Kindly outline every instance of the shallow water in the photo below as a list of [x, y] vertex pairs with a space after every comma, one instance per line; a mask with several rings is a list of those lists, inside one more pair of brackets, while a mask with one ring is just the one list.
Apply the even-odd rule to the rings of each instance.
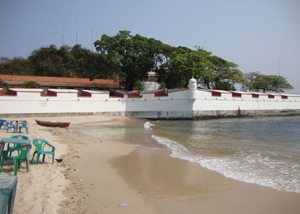
[[109, 140], [110, 139], [152, 148], [167, 148], [171, 150], [173, 157], [179, 158], [198, 163], [202, 166], [220, 173], [227, 177], [250, 183], [254, 183], [276, 189], [300, 193], [300, 117], [271, 117], [273, 118], [228, 119], [197, 121], [166, 121], [127, 120], [114, 122], [87, 124], [81, 129], [80, 134], [87, 134], [97, 138]]

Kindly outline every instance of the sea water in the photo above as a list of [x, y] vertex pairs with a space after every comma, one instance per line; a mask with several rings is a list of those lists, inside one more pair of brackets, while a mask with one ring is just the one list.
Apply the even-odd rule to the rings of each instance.
[[135, 144], [140, 146], [154, 148], [163, 148], [171, 150], [171, 156], [193, 162], [222, 174], [227, 177], [245, 182], [258, 184], [280, 190], [300, 193], [300, 116], [294, 117], [280, 117], [225, 119], [195, 121], [193, 120], [165, 120], [157, 121], [135, 120], [128, 120], [104, 123], [88, 124], [81, 130], [81, 134], [88, 134], [101, 139], [111, 139]]

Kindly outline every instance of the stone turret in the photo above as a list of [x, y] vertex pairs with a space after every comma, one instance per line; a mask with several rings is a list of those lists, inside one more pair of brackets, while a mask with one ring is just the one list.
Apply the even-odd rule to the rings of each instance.
[[189, 80], [189, 98], [191, 102], [194, 102], [196, 99], [197, 86], [197, 82], [196, 79], [192, 78]]

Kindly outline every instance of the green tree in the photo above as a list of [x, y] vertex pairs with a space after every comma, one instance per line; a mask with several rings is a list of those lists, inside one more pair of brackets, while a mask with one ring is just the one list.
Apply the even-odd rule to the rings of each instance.
[[270, 80], [270, 86], [269, 90], [278, 93], [282, 93], [286, 90], [291, 90], [295, 88], [289, 83], [288, 82], [286, 78], [282, 76], [275, 75], [271, 75]]
[[40, 85], [35, 81], [26, 81], [22, 84], [22, 88], [40, 88]]
[[219, 57], [215, 56], [210, 56], [208, 59], [214, 64], [213, 71], [213, 75], [207, 76], [205, 79], [206, 87], [211, 88], [218, 90], [235, 90], [235, 84], [239, 83], [244, 85], [249, 86], [249, 82], [243, 77], [243, 73], [238, 69], [238, 65], [232, 62], [227, 61]]
[[198, 80], [204, 79], [205, 76], [211, 75], [211, 69], [214, 65], [207, 59], [210, 53], [200, 48], [197, 48], [196, 51], [189, 49], [185, 47], [179, 47], [177, 48], [173, 48], [168, 57], [166, 57], [166, 62], [160, 65], [158, 69], [158, 81], [165, 83], [167, 88], [178, 88], [187, 87], [190, 78], [193, 77]]
[[67, 77], [72, 77], [72, 72], [71, 61], [72, 57], [70, 55], [70, 47], [66, 46], [61, 46], [58, 50], [55, 45], [51, 45], [48, 47], [43, 47], [37, 50], [34, 50], [30, 56], [28, 58], [33, 67], [35, 76], [44, 76]]
[[268, 75], [260, 74], [260, 72], [250, 72], [252, 73], [245, 74], [245, 78], [251, 83], [251, 87], [248, 87], [250, 91], [258, 91], [256, 92], [262, 91], [263, 93], [268, 92], [282, 93], [286, 90], [290, 90], [294, 88], [293, 87], [290, 83], [289, 84], [285, 77], [276, 75]]
[[13, 75], [21, 75], [32, 74], [32, 70], [29, 63], [28, 59], [25, 59], [21, 57], [16, 57], [12, 59], [7, 58], [5, 57], [1, 57], [0, 60], [0, 74]]
[[[106, 62], [111, 62], [107, 66], [115, 76], [119, 77], [122, 81], [124, 85], [126, 90], [132, 90], [137, 82], [147, 79], [149, 70], [150, 72], [154, 65], [153, 54], [151, 50], [153, 50], [151, 45], [153, 44], [155, 40], [146, 38], [141, 36], [137, 34], [134, 36], [130, 35], [130, 31], [119, 31], [117, 35], [111, 37], [106, 35], [102, 35], [101, 40], [97, 40], [94, 44], [96, 49], [106, 60]], [[94, 78], [98, 75], [93, 73], [92, 78]]]
[[70, 67], [72, 68], [74, 77], [85, 78], [89, 78], [94, 74], [100, 74], [96, 77], [98, 78], [101, 76], [103, 76], [103, 72], [107, 72], [103, 70], [103, 65], [106, 64], [105, 59], [99, 59], [101, 58], [98, 53], [94, 53], [89, 50], [85, 48], [82, 48], [81, 45], [77, 44], [72, 47], [72, 48], [70, 52], [72, 56], [71, 65]]

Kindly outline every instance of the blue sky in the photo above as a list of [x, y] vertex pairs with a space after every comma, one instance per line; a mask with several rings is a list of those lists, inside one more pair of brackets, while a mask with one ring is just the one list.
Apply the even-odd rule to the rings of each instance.
[[150, 38], [154, 38], [172, 46], [184, 46], [192, 49], [196, 46], [200, 46], [213, 54], [239, 65], [239, 69], [244, 73], [259, 71], [264, 74], [282, 75], [296, 88], [285, 93], [300, 94], [300, 0], [8, 0], [7, 0], [0, 0], [0, 57], [22, 57], [27, 58], [33, 50], [53, 44], [59, 47], [63, 44], [70, 46], [75, 45], [77, 36], [77, 43], [92, 50], [92, 43], [104, 34], [115, 36], [119, 30], [129, 30], [133, 35], [138, 34]]

